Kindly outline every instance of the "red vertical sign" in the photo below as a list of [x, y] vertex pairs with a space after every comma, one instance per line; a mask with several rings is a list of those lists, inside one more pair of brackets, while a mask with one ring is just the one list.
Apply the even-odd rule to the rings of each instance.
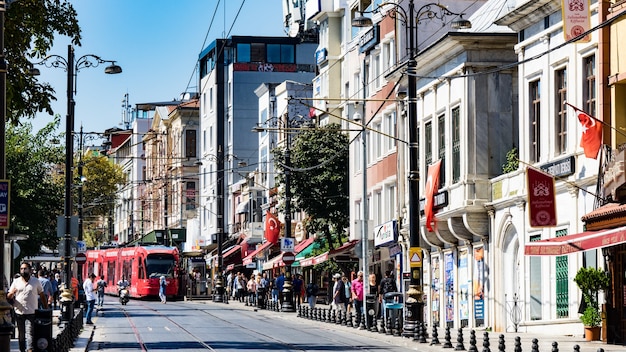
[[0, 229], [8, 229], [10, 225], [10, 180], [0, 180]]
[[557, 220], [556, 215], [555, 189], [553, 176], [536, 169], [528, 167], [527, 170], [527, 176], [529, 212], [529, 218], [531, 227], [543, 227], [556, 226]]

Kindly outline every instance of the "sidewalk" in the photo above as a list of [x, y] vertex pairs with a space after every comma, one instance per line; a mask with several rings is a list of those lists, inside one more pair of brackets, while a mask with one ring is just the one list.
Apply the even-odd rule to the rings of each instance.
[[[582, 331], [580, 336], [557, 336], [547, 333], [542, 335], [523, 333], [510, 333], [488, 332], [481, 328], [475, 330], [477, 352], [484, 352], [484, 332], [488, 333], [489, 351], [499, 351], [499, 338], [501, 334], [504, 338], [505, 350], [514, 351], [515, 347], [515, 338], [520, 337], [521, 351], [532, 351], [532, 340], [536, 338], [538, 342], [538, 351], [553, 351], [553, 342], [558, 342], [558, 351], [574, 351], [574, 346], [578, 344], [580, 352], [596, 352], [601, 348], [606, 352], [626, 352], [626, 346], [606, 344], [600, 341], [585, 341]], [[298, 313], [284, 313], [266, 310], [261, 310], [251, 306], [247, 306], [243, 303], [233, 300], [228, 303], [235, 306], [239, 309], [247, 309], [265, 314], [279, 316], [284, 319], [291, 319], [303, 321], [307, 321], [312, 324], [331, 325], [335, 328], [348, 330], [355, 334], [366, 336], [376, 335], [382, 340], [394, 345], [406, 347], [412, 347], [424, 352], [437, 352], [457, 350], [459, 342], [457, 341], [458, 329], [450, 329], [450, 341], [452, 346], [444, 349], [445, 339], [445, 329], [439, 327], [438, 332], [439, 345], [431, 345], [432, 339], [432, 328], [428, 329], [427, 343], [420, 343], [412, 339], [374, 332], [346, 326], [298, 317]], [[466, 350], [470, 350], [470, 329], [466, 328], [462, 330], [463, 336], [462, 346]], [[202, 302], [208, 304], [224, 304], [205, 301], [196, 300], [195, 303]], [[328, 309], [328, 305], [318, 305], [316, 307]]]

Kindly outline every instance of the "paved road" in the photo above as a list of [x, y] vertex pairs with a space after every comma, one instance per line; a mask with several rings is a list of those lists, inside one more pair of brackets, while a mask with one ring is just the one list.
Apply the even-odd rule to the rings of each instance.
[[[442, 345], [430, 346], [430, 337], [427, 343], [417, 343], [410, 339], [361, 330], [349, 327], [301, 318], [295, 313], [282, 313], [255, 309], [238, 302], [227, 304], [208, 301], [170, 302], [163, 304], [157, 301], [143, 301], [133, 300], [126, 306], [121, 306], [114, 297], [106, 297], [105, 308], [94, 318], [95, 326], [86, 326], [72, 352], [93, 351], [143, 351], [166, 350], [189, 351], [337, 351], [400, 351], [449, 352], [456, 348], [444, 349]], [[523, 351], [531, 351], [531, 340], [536, 337], [539, 341], [539, 352], [552, 351], [552, 341], [559, 341], [559, 351], [573, 351], [573, 345], [580, 345], [580, 352], [595, 352], [601, 347], [607, 352], [626, 352], [626, 347], [603, 344], [599, 342], [585, 342], [582, 337], [560, 336], [533, 336], [521, 334], [505, 334], [506, 350], [514, 352], [514, 336], [520, 336]], [[490, 333], [490, 351], [498, 352], [498, 333]], [[477, 331], [477, 350], [483, 351], [483, 331]], [[469, 331], [464, 331], [464, 348], [469, 349]], [[452, 331], [452, 345], [457, 346], [456, 331]], [[439, 341], [444, 344], [444, 332], [439, 330]], [[12, 352], [17, 344], [12, 340]]]
[[169, 302], [163, 305], [159, 302], [137, 301], [133, 300], [126, 307], [109, 301], [101, 315], [94, 319], [96, 326], [89, 350], [116, 351], [141, 351], [164, 350], [191, 351], [331, 351], [410, 351], [410, 348], [393, 344], [376, 334], [354, 334], [355, 329], [314, 322], [296, 317], [294, 313], [287, 314], [265, 311], [256, 311], [237, 302], [228, 305], [209, 302]]

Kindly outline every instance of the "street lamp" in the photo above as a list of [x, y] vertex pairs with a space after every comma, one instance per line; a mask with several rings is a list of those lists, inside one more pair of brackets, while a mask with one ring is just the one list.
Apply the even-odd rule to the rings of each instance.
[[[73, 180], [72, 174], [73, 152], [74, 107], [75, 107], [74, 95], [76, 92], [76, 76], [79, 71], [84, 68], [96, 67], [104, 63], [111, 64], [105, 68], [105, 74], [117, 74], [122, 72], [122, 68], [110, 60], [104, 60], [98, 56], [90, 54], [84, 55], [75, 60], [73, 45], [68, 45], [67, 59], [57, 55], [50, 55], [34, 65], [44, 64], [48, 67], [63, 68], [67, 73], [67, 105], [66, 128], [65, 134], [66, 142], [65, 171], [65, 199], [64, 218], [65, 222], [64, 227], [64, 244], [65, 286], [65, 298], [70, 289], [71, 281], [71, 240], [72, 196], [71, 192]], [[67, 323], [71, 321], [73, 314], [73, 308], [70, 300], [62, 312], [61, 321]], [[38, 69], [33, 68], [30, 74], [37, 75], [40, 73]]]
[[[379, 11], [383, 6], [390, 5], [395, 7], [395, 11], [391, 16], [400, 15], [399, 19], [403, 22], [408, 31], [409, 56], [407, 64], [408, 84], [408, 107], [409, 153], [409, 236], [410, 253], [416, 253], [423, 256], [420, 246], [421, 242], [419, 228], [420, 224], [419, 201], [419, 137], [417, 133], [417, 80], [416, 73], [417, 63], [416, 59], [417, 55], [416, 49], [417, 27], [422, 19], [427, 20], [437, 19], [442, 21], [448, 16], [459, 16], [458, 20], [451, 22], [451, 27], [455, 29], [464, 29], [471, 28], [471, 22], [462, 18], [463, 14], [450, 11], [444, 6], [438, 3], [430, 3], [423, 5], [416, 13], [414, 7], [414, 0], [409, 0], [408, 13], [398, 3], [382, 3], [372, 12]], [[411, 264], [411, 271], [406, 303], [406, 316], [403, 329], [405, 336], [417, 335], [418, 325], [423, 323], [423, 275], [420, 261], [419, 266]], [[372, 26], [372, 20], [360, 15], [353, 20], [352, 25], [356, 27]]]

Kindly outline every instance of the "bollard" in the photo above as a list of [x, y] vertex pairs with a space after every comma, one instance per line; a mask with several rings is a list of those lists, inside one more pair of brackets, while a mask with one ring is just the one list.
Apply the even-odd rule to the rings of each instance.
[[450, 327], [448, 326], [446, 326], [445, 331], [443, 348], [451, 348], [453, 347], [451, 342]]
[[580, 352], [580, 346], [577, 344], [573, 346], [574, 352]]
[[501, 352], [505, 352], [505, 336], [502, 334], [499, 335], [498, 346], [498, 351]]
[[437, 324], [433, 324], [432, 333], [432, 339], [430, 345], [439, 345], [440, 343], [440, 342], [438, 338], [438, 333]]
[[490, 347], [489, 336], [488, 332], [484, 332], [483, 335], [483, 348], [482, 352], [490, 352]]
[[350, 313], [346, 313], [346, 317], [345, 324], [342, 324], [347, 326], [349, 327], [352, 327], [353, 325], [353, 316], [352, 312], [348, 312]]
[[466, 350], [463, 343], [464, 341], [463, 336], [463, 332], [462, 328], [458, 328], [457, 339], [457, 344], [454, 350], [457, 351], [462, 351]]
[[474, 329], [470, 330], [470, 336], [469, 340], [470, 346], [468, 351], [471, 352], [479, 352], [477, 351], [476, 342], [476, 334]]
[[424, 322], [422, 322], [420, 323], [420, 327], [419, 340], [418, 338], [419, 343], [426, 343], [427, 341], [426, 339], [427, 335], [427, 331], [426, 326]]
[[514, 348], [514, 352], [522, 352], [522, 349], [521, 338], [518, 336], [515, 337]]
[[598, 348], [597, 352], [604, 352], [604, 349], [602, 348]]
[[551, 352], [558, 352], [558, 343], [555, 341], [553, 341], [552, 344], [552, 348]]
[[539, 352], [538, 341], [538, 339], [534, 338], [532, 340], [531, 351], [534, 352]]
[[33, 331], [33, 341], [34, 351], [49, 351], [49, 349], [52, 345], [52, 309], [37, 309], [35, 312], [35, 317]]
[[[415, 323], [415, 327], [413, 333], [413, 341], [418, 342], [420, 341], [422, 332], [420, 328], [421, 328], [421, 323], [420, 321], [416, 321]], [[403, 332], [403, 336], [410, 336], [410, 331], [404, 330]]]
[[384, 318], [381, 314], [381, 316], [378, 320], [377, 318], [377, 325], [380, 321], [380, 326], [378, 330], [378, 332], [382, 334], [386, 334], [386, 323]]

